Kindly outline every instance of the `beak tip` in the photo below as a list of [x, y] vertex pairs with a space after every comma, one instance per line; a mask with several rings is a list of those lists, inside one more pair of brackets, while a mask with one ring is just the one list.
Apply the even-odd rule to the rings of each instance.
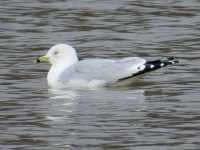
[[34, 62], [34, 64], [36, 64], [40, 62], [40, 60], [39, 59], [35, 59]]
[[49, 62], [49, 58], [45, 56], [42, 56], [34, 60], [34, 64], [45, 62]]

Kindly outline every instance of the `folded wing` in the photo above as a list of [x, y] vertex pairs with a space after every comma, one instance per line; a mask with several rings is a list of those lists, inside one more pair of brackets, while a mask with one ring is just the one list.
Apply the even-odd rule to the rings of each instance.
[[101, 81], [106, 85], [108, 85], [117, 82], [120, 78], [125, 78], [139, 72], [143, 67], [144, 69], [144, 65], [146, 62], [145, 60], [137, 57], [131, 57], [127, 58], [121, 59], [120, 60], [100, 59], [91, 59], [79, 61], [79, 62], [66, 69], [61, 75], [60, 79], [62, 79], [61, 83], [62, 82], [66, 84], [71, 81], [76, 81], [80, 80], [88, 82], [96, 80]]

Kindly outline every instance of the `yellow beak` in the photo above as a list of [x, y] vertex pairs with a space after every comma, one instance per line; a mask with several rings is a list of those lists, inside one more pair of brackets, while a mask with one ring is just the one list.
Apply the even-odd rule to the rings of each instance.
[[44, 62], [49, 62], [49, 58], [45, 56], [42, 56], [34, 60], [34, 64]]

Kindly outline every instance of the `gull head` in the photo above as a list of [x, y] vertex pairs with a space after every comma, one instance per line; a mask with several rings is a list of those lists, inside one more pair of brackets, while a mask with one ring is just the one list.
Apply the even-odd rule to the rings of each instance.
[[67, 64], [70, 65], [78, 61], [77, 55], [75, 50], [72, 46], [65, 44], [58, 44], [50, 48], [46, 55], [44, 56], [42, 56], [38, 58], [34, 61], [34, 63], [47, 62], [51, 63], [53, 65], [62, 63], [63, 65], [63, 63], [67, 65]]

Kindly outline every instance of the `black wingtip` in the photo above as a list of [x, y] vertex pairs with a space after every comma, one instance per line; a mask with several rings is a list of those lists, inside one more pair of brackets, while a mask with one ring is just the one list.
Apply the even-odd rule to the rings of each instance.
[[177, 58], [173, 57], [168, 57], [168, 60], [175, 60]]
[[[154, 61], [150, 61], [145, 64], [145, 65], [148, 69], [148, 65], [154, 66], [152, 68], [151, 66], [152, 70], [154, 70], [167, 66], [172, 65], [178, 63], [180, 63], [180, 60], [174, 57], [169, 57], [165, 59], [156, 60]], [[150, 69], [149, 71], [151, 71]]]
[[[127, 77], [119, 79], [118, 82], [124, 80], [131, 78], [140, 76], [145, 75], [145, 74], [161, 68], [165, 67], [178, 63], [180, 63], [180, 60], [174, 57], [169, 57], [167, 58], [158, 60], [150, 61], [149, 61], [144, 64], [145, 66], [145, 68], [134, 74], [132, 74], [132, 76]], [[140, 69], [140, 67], [137, 68]]]

